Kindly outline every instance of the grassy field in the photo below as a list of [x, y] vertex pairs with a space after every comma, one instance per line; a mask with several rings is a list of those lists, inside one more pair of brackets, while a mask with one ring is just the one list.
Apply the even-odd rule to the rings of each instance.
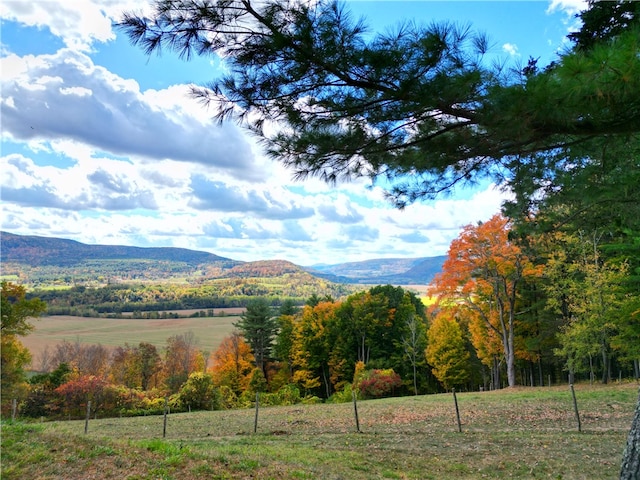
[[90, 420], [88, 435], [84, 435], [84, 421], [56, 422], [39, 424], [5, 423], [2, 427], [2, 479], [119, 479], [140, 480], [163, 479], [447, 479], [512, 478], [535, 479], [614, 479], [618, 477], [620, 462], [638, 395], [637, 383], [606, 386], [577, 385], [576, 390], [582, 421], [582, 433], [578, 432], [569, 387], [527, 388], [480, 393], [458, 393], [458, 400], [462, 422], [462, 433], [458, 433], [452, 396], [448, 394], [363, 401], [358, 403], [361, 433], [356, 433], [352, 404], [326, 405], [299, 405], [259, 409], [258, 432], [253, 434], [255, 410], [200, 412], [168, 415], [166, 440], [162, 438], [163, 416]]
[[[160, 348], [166, 346], [166, 341], [170, 336], [193, 332], [201, 350], [212, 352], [219, 346], [222, 339], [233, 331], [233, 323], [239, 320], [237, 309], [231, 309], [222, 316], [195, 318], [163, 319], [113, 319], [67, 316], [58, 316], [42, 317], [34, 322], [35, 330], [26, 337], [21, 338], [21, 342], [31, 351], [36, 369], [42, 351], [48, 346], [50, 350], [63, 340], [91, 344], [100, 344], [107, 347], [123, 346], [125, 342], [131, 345], [136, 345], [143, 341], [151, 343]], [[190, 311], [180, 311], [184, 315], [188, 315]], [[216, 314], [224, 309], [215, 309]]]

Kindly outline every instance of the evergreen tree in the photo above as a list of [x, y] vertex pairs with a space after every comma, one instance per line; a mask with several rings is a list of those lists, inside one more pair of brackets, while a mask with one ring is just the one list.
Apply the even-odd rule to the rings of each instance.
[[278, 329], [277, 317], [274, 316], [270, 306], [266, 299], [259, 297], [249, 302], [245, 312], [234, 326], [239, 329], [250, 346], [256, 362], [256, 367], [261, 369], [266, 378], [266, 362], [270, 359], [274, 340]]

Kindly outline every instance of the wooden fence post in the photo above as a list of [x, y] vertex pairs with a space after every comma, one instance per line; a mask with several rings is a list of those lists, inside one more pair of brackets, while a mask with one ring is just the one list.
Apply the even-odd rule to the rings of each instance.
[[254, 427], [254, 433], [257, 433], [258, 422], [259, 412], [259, 392], [256, 392], [255, 408]]
[[572, 394], [574, 410], [578, 426], [578, 431], [581, 432], [581, 422], [578, 407], [577, 401], [573, 384], [570, 385], [570, 386]]
[[456, 416], [458, 429], [458, 432], [462, 432], [461, 425], [459, 410], [455, 388], [452, 388], [452, 391], [454, 400]]
[[87, 407], [85, 423], [84, 432], [86, 435], [88, 432], [88, 426], [90, 417], [91, 407], [91, 402], [89, 399], [87, 402]]
[[163, 438], [167, 437], [166, 436], [167, 419], [168, 409], [168, 399], [169, 398], [165, 397], [164, 410], [163, 429]]
[[355, 390], [352, 390], [352, 396], [354, 409], [354, 413], [357, 433], [361, 433], [360, 427], [359, 420], [357, 405], [357, 395]]

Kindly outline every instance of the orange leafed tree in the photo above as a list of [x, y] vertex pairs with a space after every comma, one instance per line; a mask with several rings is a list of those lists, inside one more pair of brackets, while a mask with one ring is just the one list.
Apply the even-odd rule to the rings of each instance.
[[212, 365], [210, 369], [216, 386], [228, 386], [237, 396], [248, 387], [255, 362], [250, 346], [239, 332], [235, 332], [224, 338], [216, 351], [211, 355]]
[[467, 225], [458, 237], [452, 242], [441, 273], [435, 278], [433, 293], [442, 305], [458, 305], [460, 314], [468, 318], [473, 344], [484, 363], [496, 362], [496, 339], [502, 350], [507, 369], [507, 380], [510, 387], [516, 385], [515, 362], [515, 328], [520, 286], [527, 280], [542, 275], [542, 266], [534, 265], [520, 247], [509, 238], [510, 222], [499, 213], [486, 222], [475, 225]]

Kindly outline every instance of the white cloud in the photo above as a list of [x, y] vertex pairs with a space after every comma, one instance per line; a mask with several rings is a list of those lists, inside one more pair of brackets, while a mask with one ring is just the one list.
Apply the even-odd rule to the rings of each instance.
[[137, 82], [122, 78], [93, 63], [90, 58], [81, 53], [64, 49], [52, 55], [18, 57], [14, 55], [1, 60], [3, 96], [12, 100], [0, 103], [4, 133], [17, 140], [26, 141], [39, 138], [78, 141], [117, 155], [135, 155], [154, 161], [166, 159], [197, 163], [242, 179], [263, 179], [262, 166], [256, 163], [255, 153], [244, 132], [232, 124], [217, 125], [211, 121], [206, 122], [200, 113], [196, 114], [197, 102], [187, 96], [187, 86], [171, 87], [166, 95], [160, 91], [140, 93]]
[[113, 22], [119, 20], [122, 12], [126, 10], [142, 11], [149, 9], [149, 4], [145, 2], [138, 2], [131, 0], [39, 0], [31, 1], [17, 0], [6, 0], [0, 3], [0, 18], [15, 21], [30, 27], [48, 28], [54, 36], [60, 37], [67, 47], [80, 51], [89, 51], [94, 42], [107, 42], [115, 38], [112, 26]]
[[569, 32], [580, 30], [582, 24], [581, 20], [575, 16], [588, 8], [588, 4], [587, 0], [551, 0], [546, 11], [548, 15], [560, 12], [565, 14], [565, 18], [563, 22], [566, 26]]
[[502, 47], [503, 50], [511, 56], [520, 56], [517, 45], [509, 43], [505, 43]]
[[560, 11], [565, 13], [569, 16], [573, 16], [588, 8], [588, 4], [587, 0], [551, 0], [548, 7], [546, 11], [548, 15], [549, 14], [554, 13]]

